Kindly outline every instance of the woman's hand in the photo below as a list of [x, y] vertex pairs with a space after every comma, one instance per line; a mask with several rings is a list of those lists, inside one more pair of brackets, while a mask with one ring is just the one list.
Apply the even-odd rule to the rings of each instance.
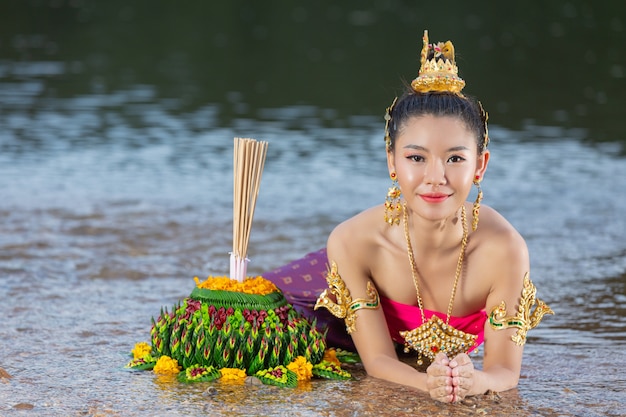
[[474, 382], [474, 367], [472, 362], [468, 355], [462, 352], [449, 362], [448, 366], [450, 367], [452, 375], [452, 381], [454, 402], [462, 400], [469, 394]]
[[[454, 393], [455, 387], [453, 383], [454, 381], [453, 369], [450, 365], [450, 361], [444, 353], [438, 353], [431, 365], [427, 369], [427, 388], [431, 398], [441, 402], [450, 403], [455, 401], [455, 395]], [[457, 367], [459, 362], [454, 362]]]
[[467, 354], [460, 354], [450, 361], [444, 353], [439, 353], [432, 364], [427, 368], [427, 385], [431, 398], [439, 401], [448, 403], [460, 401], [466, 397], [472, 388], [474, 380], [474, 366]]

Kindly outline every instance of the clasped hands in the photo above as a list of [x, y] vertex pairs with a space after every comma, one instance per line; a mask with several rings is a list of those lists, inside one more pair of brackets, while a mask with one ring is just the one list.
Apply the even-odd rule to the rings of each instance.
[[472, 362], [467, 354], [462, 353], [450, 360], [445, 354], [440, 352], [427, 370], [427, 387], [431, 398], [442, 402], [451, 403], [460, 401], [467, 396], [471, 389], [474, 381], [474, 367]]

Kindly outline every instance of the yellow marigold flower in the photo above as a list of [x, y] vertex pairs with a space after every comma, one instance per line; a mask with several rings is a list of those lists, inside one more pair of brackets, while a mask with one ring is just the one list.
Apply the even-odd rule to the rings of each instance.
[[144, 342], [140, 342], [136, 344], [135, 345], [133, 349], [132, 348], [133, 359], [139, 359], [144, 357], [150, 354], [152, 349], [151, 348], [151, 347], [148, 343]]
[[236, 381], [243, 381], [246, 377], [247, 376], [245, 370], [234, 368], [222, 368], [221, 370], [220, 368], [221, 378], [225, 380]]
[[203, 289], [239, 292], [250, 294], [266, 295], [279, 290], [271, 281], [267, 280], [260, 276], [253, 278], [248, 278], [242, 282], [226, 277], [211, 277], [211, 276], [201, 283], [198, 277], [193, 277], [197, 287]]
[[153, 369], [154, 372], [158, 374], [171, 375], [180, 373], [181, 368], [178, 364], [177, 360], [173, 359], [168, 356], [164, 355], [159, 358]]
[[298, 381], [307, 381], [311, 379], [312, 375], [312, 364], [307, 361], [305, 357], [301, 356], [296, 357], [291, 363], [287, 365], [287, 368], [295, 373], [296, 373]]
[[335, 364], [339, 366], [341, 366], [341, 362], [339, 360], [336, 356], [336, 350], [332, 348], [325, 350], [324, 355], [322, 360], [330, 362]]

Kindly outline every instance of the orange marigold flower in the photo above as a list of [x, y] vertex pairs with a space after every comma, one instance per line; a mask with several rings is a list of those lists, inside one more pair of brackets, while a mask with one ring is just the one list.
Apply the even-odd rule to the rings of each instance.
[[254, 278], [249, 277], [242, 282], [226, 277], [215, 277], [209, 276], [205, 281], [201, 282], [198, 277], [194, 277], [197, 287], [203, 289], [239, 292], [250, 294], [266, 295], [279, 290], [275, 285], [275, 284], [261, 276], [258, 276]]
[[154, 372], [158, 374], [171, 375], [178, 374], [182, 368], [178, 364], [177, 360], [169, 357], [170, 356], [162, 355], [158, 360], [153, 369]]
[[307, 361], [305, 357], [301, 356], [296, 357], [291, 363], [287, 365], [287, 368], [295, 373], [296, 373], [298, 381], [307, 381], [311, 379], [312, 375], [312, 364]]
[[236, 381], [241, 381], [245, 379], [246, 378], [246, 374], [245, 370], [240, 369], [236, 368], [222, 368], [221, 370], [220, 368], [221, 378], [225, 380]]
[[148, 343], [144, 342], [140, 342], [136, 344], [135, 345], [133, 349], [132, 348], [133, 359], [138, 359], [143, 358], [151, 353], [151, 347]]
[[342, 364], [336, 356], [336, 350], [332, 348], [325, 350], [324, 355], [322, 360], [330, 362], [335, 364], [339, 366]]

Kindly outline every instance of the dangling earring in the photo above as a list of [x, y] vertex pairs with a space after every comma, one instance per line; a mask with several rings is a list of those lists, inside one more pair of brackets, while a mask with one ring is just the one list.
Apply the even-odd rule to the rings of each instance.
[[478, 224], [479, 220], [479, 216], [480, 204], [483, 198], [483, 193], [480, 185], [481, 179], [477, 174], [473, 182], [476, 186], [478, 190], [477, 196], [475, 201], [473, 204], [473, 208], [472, 212], [473, 214], [472, 225], [472, 231], [476, 231]]
[[401, 191], [398, 185], [396, 172], [392, 172], [390, 175], [391, 180], [393, 181], [392, 186], [388, 190], [385, 203], [385, 215], [384, 213], [385, 222], [391, 225], [399, 225], [401, 216], [402, 206], [400, 202]]

